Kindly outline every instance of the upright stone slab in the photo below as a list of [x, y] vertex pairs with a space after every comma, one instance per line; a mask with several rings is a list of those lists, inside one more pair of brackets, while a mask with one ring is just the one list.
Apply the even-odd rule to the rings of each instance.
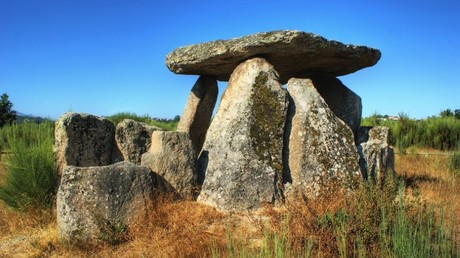
[[390, 144], [390, 139], [391, 135], [388, 127], [379, 126], [375, 126], [368, 131], [368, 140], [359, 144], [358, 149], [360, 157], [360, 162], [359, 162], [362, 174], [365, 179], [371, 180], [375, 183], [383, 183], [387, 173], [390, 171], [394, 171], [394, 151]]
[[155, 126], [151, 126], [141, 122], [136, 121], [129, 119], [125, 119], [116, 126], [115, 135], [116, 142], [120, 151], [123, 156], [124, 160], [129, 161], [135, 164], [140, 165], [142, 155], [150, 149], [151, 143], [151, 136], [154, 131], [163, 131], [163, 129]]
[[287, 199], [297, 193], [308, 196], [313, 197], [323, 191], [327, 191], [332, 186], [340, 185], [354, 179], [359, 175], [358, 156], [352, 131], [344, 122], [335, 115], [321, 96], [310, 79], [290, 79], [287, 85], [287, 90], [291, 98], [289, 107], [286, 132], [285, 161], [284, 176], [286, 183], [290, 181], [291, 185], [287, 187]]
[[66, 166], [63, 170], [61, 183], [57, 193], [57, 222], [61, 237], [68, 240], [85, 240], [109, 238], [115, 234], [121, 234], [123, 230], [127, 230], [135, 215], [143, 211], [152, 201], [155, 195], [156, 177], [147, 167], [137, 166], [128, 162], [121, 162], [110, 166], [90, 167], [84, 167]]
[[353, 132], [356, 140], [361, 121], [362, 107], [361, 98], [356, 94], [344, 85], [342, 83], [338, 78], [323, 76], [321, 77], [314, 77], [311, 79], [315, 87], [334, 114], [348, 125]]
[[278, 80], [278, 74], [264, 58], [253, 58], [239, 65], [232, 74], [216, 115], [211, 124], [198, 163], [201, 180], [205, 179], [198, 201], [215, 207], [222, 210], [243, 210], [257, 208], [262, 203], [272, 202], [277, 194], [275, 181], [281, 177], [282, 169], [282, 144], [287, 105], [287, 97]]
[[147, 166], [154, 172], [163, 178], [166, 183], [165, 187], [167, 191], [179, 193], [184, 196], [190, 196], [197, 186], [197, 180], [196, 161], [197, 155], [194, 149], [187, 133], [166, 131], [155, 131], [152, 135], [152, 141], [150, 149], [148, 152], [142, 155], [142, 165]]
[[92, 166], [102, 166], [111, 164], [123, 160], [115, 142], [115, 126], [107, 119], [87, 114], [77, 113], [66, 113], [57, 120], [55, 126], [55, 139], [53, 148], [58, 175], [61, 175], [63, 167], [67, 165], [83, 167]]
[[218, 92], [217, 80], [212, 76], [201, 75], [193, 87], [189, 95], [185, 108], [178, 125], [177, 130], [179, 132], [183, 132], [188, 133], [195, 149], [198, 153], [200, 151], [203, 145], [210, 122], [217, 98]]

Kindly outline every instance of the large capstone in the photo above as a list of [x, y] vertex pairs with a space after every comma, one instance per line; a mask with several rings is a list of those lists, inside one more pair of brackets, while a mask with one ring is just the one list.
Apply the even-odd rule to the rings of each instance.
[[239, 65], [233, 73], [223, 96], [217, 113], [211, 124], [198, 162], [200, 179], [204, 181], [198, 201], [218, 208], [222, 210], [243, 210], [257, 208], [263, 203], [271, 203], [278, 194], [278, 181], [282, 175], [282, 147], [284, 126], [287, 108], [287, 96], [278, 80], [278, 75], [271, 64], [261, 58], [253, 58]]
[[289, 78], [308, 78], [314, 76], [330, 76], [334, 77], [351, 73], [366, 67], [373, 66], [380, 58], [381, 54], [379, 50], [363, 46], [347, 45], [337, 41], [329, 40], [315, 34], [292, 30], [282, 30], [255, 34], [228, 40], [221, 40], [181, 47], [168, 54], [166, 58], [166, 64], [171, 71], [180, 74], [214, 75], [218, 80], [227, 81], [234, 70], [238, 65], [248, 59], [256, 56], [263, 57], [274, 66], [280, 77], [280, 82], [284, 84]]
[[341, 185], [347, 185], [354, 182], [359, 175], [358, 156], [352, 131], [345, 123], [334, 114], [317, 90], [311, 79], [290, 79], [287, 85], [287, 90], [290, 96], [288, 116], [287, 120], [284, 156], [284, 183], [286, 183], [286, 194], [288, 198], [295, 193], [312, 197]]
[[152, 135], [152, 140], [150, 149], [147, 153], [143, 154], [141, 164], [148, 167], [162, 178], [166, 184], [164, 187], [167, 191], [179, 194], [187, 197], [194, 193], [197, 186], [197, 182], [196, 161], [197, 155], [194, 149], [187, 133], [166, 131], [155, 131]]
[[200, 151], [204, 142], [208, 128], [210, 124], [211, 118], [217, 98], [218, 92], [217, 80], [213, 77], [204, 75], [199, 77], [199, 78], [193, 87], [189, 95], [185, 108], [178, 125], [177, 130], [179, 132], [183, 132], [188, 133], [195, 149], [198, 153]]
[[155, 175], [146, 167], [138, 166], [128, 162], [121, 162], [109, 166], [87, 167], [66, 166], [63, 170], [60, 186], [57, 193], [57, 222], [61, 237], [68, 240], [83, 240], [100, 239], [109, 241], [118, 240], [113, 238], [125, 233], [135, 216], [143, 213], [145, 208], [150, 205], [153, 200], [157, 183]]
[[66, 165], [83, 167], [92, 166], [104, 166], [123, 160], [115, 142], [115, 126], [108, 119], [81, 113], [65, 113], [55, 122], [55, 139], [53, 148], [55, 157], [55, 161], [58, 175], [62, 175], [62, 170]]
[[142, 155], [150, 149], [151, 143], [151, 136], [154, 131], [163, 131], [163, 129], [155, 126], [151, 126], [141, 122], [136, 121], [129, 119], [125, 119], [116, 126], [115, 136], [116, 142], [121, 153], [125, 161], [129, 161], [135, 164], [140, 165]]

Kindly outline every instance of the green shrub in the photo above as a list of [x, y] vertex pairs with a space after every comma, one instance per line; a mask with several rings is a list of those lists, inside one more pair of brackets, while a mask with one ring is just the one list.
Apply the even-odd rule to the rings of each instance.
[[452, 116], [446, 117], [431, 117], [424, 120], [417, 120], [411, 119], [405, 114], [400, 114], [400, 118], [396, 121], [392, 120], [385, 120], [380, 116], [374, 114], [370, 117], [363, 119], [361, 124], [364, 126], [375, 126], [380, 125], [389, 127], [392, 133], [392, 140], [391, 144], [396, 146], [403, 155], [405, 153], [407, 148], [411, 146], [426, 148], [432, 148], [442, 150], [454, 150], [459, 147], [460, 139], [460, 120]]
[[149, 115], [139, 116], [133, 113], [127, 112], [121, 112], [116, 114], [115, 114], [108, 117], [109, 120], [116, 125], [121, 122], [125, 119], [131, 119], [140, 122], [146, 123], [146, 124], [159, 127], [169, 131], [173, 131], [176, 130], [179, 120], [177, 115], [174, 119], [167, 119], [151, 118]]
[[27, 210], [41, 208], [51, 208], [53, 203], [56, 189], [56, 179], [52, 146], [53, 142], [53, 126], [51, 123], [39, 124], [26, 124], [14, 125], [9, 128], [5, 128], [8, 142], [6, 146], [9, 152], [4, 159], [6, 171], [3, 182], [0, 186], [0, 199], [9, 207], [21, 210]]

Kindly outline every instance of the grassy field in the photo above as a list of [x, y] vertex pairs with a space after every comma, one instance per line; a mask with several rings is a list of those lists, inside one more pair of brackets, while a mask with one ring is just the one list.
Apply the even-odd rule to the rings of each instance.
[[[318, 257], [454, 257], [459, 255], [460, 225], [458, 219], [460, 215], [460, 179], [448, 170], [446, 153], [433, 150], [419, 149], [407, 155], [396, 155], [397, 179], [389, 183], [382, 189], [364, 186], [353, 194], [337, 192], [319, 199], [287, 204], [282, 207], [267, 207], [253, 214], [245, 213], [221, 213], [212, 208], [189, 201], [174, 202], [166, 197], [162, 198], [152, 207], [150, 218], [140, 221], [130, 229], [125, 242], [117, 245], [102, 242], [95, 244], [71, 243], [59, 240], [54, 208], [23, 212], [13, 211], [0, 202], [0, 257], [105, 257], [109, 256], [120, 257], [291, 257], [295, 256]], [[4, 173], [3, 167], [0, 171], [0, 179]]]
[[[5, 127], [0, 130], [1, 149], [6, 152], [0, 159], [0, 257], [250, 257], [460, 257], [460, 155], [456, 148], [443, 151], [418, 147], [403, 146], [401, 154], [396, 154], [396, 173], [388, 178], [383, 186], [379, 187], [363, 182], [358, 189], [352, 192], [335, 189], [317, 199], [299, 200], [276, 207], [267, 206], [253, 213], [245, 212], [221, 213], [212, 208], [189, 200], [173, 201], [167, 196], [160, 197], [152, 207], [148, 207], [150, 216], [137, 221], [116, 241], [105, 239], [95, 243], [70, 243], [59, 238], [54, 200], [55, 193], [52, 148], [53, 124], [24, 124], [16, 127]], [[126, 118], [152, 123], [148, 116], [140, 117], [130, 113], [120, 113], [109, 117], [115, 124]], [[169, 120], [160, 122], [162, 126], [173, 130], [178, 121]], [[451, 133], [452, 139], [457, 139], [457, 133]], [[406, 135], [399, 134], [396, 143]], [[422, 124], [413, 122], [414, 129]], [[445, 124], [440, 120], [434, 124]]]

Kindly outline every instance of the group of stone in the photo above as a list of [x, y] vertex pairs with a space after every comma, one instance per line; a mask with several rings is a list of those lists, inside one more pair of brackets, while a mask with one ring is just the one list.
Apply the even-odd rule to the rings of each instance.
[[[298, 31], [274, 31], [223, 41], [216, 41], [179, 48], [168, 55], [166, 63], [170, 70], [176, 73], [200, 75], [189, 96], [176, 132], [169, 132], [131, 120], [125, 120], [116, 127], [106, 119], [88, 115], [71, 113], [63, 115], [56, 123], [55, 142], [54, 148], [58, 172], [61, 177], [57, 201], [58, 223], [62, 237], [73, 239], [97, 237], [102, 223], [129, 223], [134, 213], [156, 198], [157, 192], [171, 192], [179, 196], [191, 196], [199, 202], [213, 206], [221, 210], [248, 210], [255, 209], [266, 203], [283, 203], [299, 197], [313, 198], [334, 187], [353, 184], [359, 178], [382, 182], [385, 172], [393, 168], [393, 153], [389, 143], [388, 128], [360, 128], [361, 112], [361, 98], [341, 83], [335, 76], [344, 75], [375, 64], [381, 58], [378, 50], [361, 46], [347, 45], [312, 34]], [[218, 93], [217, 80], [228, 81], [215, 117], [211, 120]]]

